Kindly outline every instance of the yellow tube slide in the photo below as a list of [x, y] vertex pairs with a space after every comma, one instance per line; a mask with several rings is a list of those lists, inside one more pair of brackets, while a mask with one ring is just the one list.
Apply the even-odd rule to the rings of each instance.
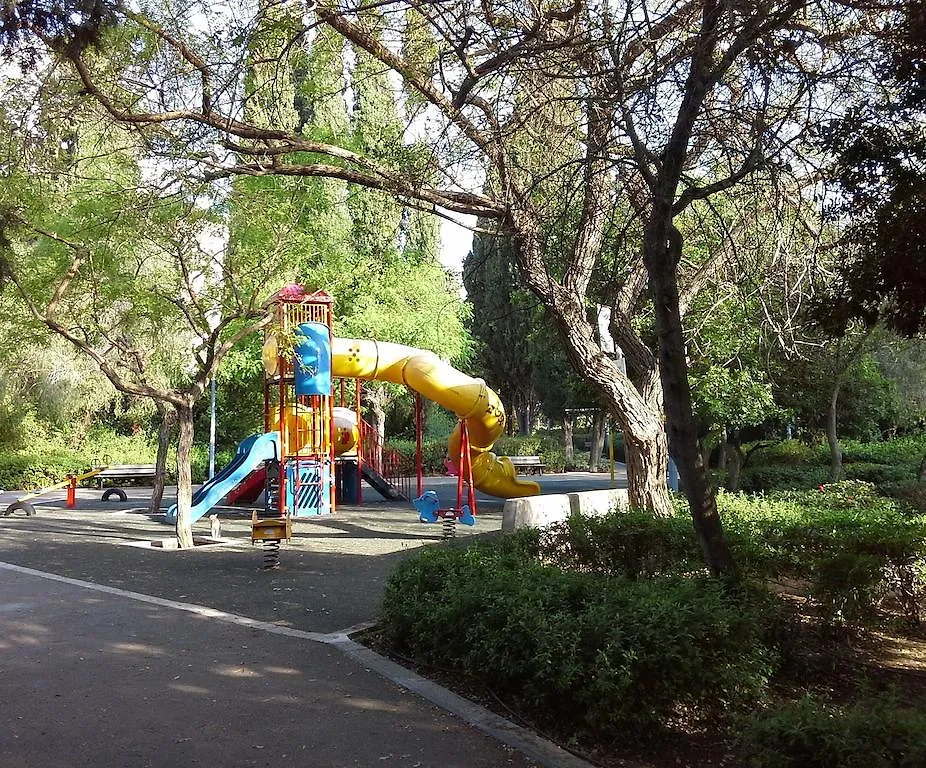
[[[467, 424], [473, 471], [473, 484], [482, 492], [502, 498], [510, 498], [540, 494], [540, 488], [536, 482], [518, 479], [515, 469], [507, 458], [499, 458], [489, 450], [504, 430], [505, 413], [497, 394], [480, 379], [474, 379], [442, 361], [432, 352], [392, 343], [340, 338], [334, 338], [332, 349], [332, 372], [334, 376], [385, 381], [406, 385], [423, 396], [452, 411]], [[449, 441], [449, 454], [452, 460], [460, 455], [460, 428], [458, 424]]]

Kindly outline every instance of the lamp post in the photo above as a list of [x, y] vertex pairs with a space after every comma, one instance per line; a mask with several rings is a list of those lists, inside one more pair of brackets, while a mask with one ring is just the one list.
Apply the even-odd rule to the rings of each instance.
[[209, 452], [209, 462], [208, 473], [209, 479], [213, 479], [215, 472], [216, 425], [216, 380], [213, 375], [210, 385], [210, 429]]

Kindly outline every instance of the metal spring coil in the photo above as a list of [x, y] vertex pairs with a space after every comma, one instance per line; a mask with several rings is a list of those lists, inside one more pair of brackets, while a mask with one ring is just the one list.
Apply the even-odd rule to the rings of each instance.
[[452, 539], [455, 537], [456, 523], [457, 521], [455, 512], [451, 512], [442, 518], [442, 540]]
[[280, 539], [264, 540], [264, 551], [263, 555], [264, 559], [264, 570], [276, 569], [280, 567]]

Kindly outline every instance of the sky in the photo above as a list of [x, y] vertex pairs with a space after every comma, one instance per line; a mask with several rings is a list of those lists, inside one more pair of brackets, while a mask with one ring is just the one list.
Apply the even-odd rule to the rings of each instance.
[[[443, 266], [458, 276], [462, 275], [462, 264], [464, 259], [471, 247], [473, 236], [473, 231], [445, 219], [441, 219], [440, 226], [440, 259]], [[454, 216], [470, 226], [475, 226], [475, 216], [461, 216], [454, 214]]]

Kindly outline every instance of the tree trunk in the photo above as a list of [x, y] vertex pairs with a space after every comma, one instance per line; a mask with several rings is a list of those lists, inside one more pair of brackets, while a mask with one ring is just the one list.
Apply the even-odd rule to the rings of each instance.
[[731, 491], [739, 491], [741, 472], [745, 459], [745, 457], [741, 448], [738, 444], [733, 443], [729, 443], [726, 450], [724, 466], [726, 470], [726, 486]]
[[598, 472], [603, 449], [604, 437], [604, 432], [605, 412], [601, 410], [596, 411], [593, 419], [590, 450], [589, 469], [590, 472]]
[[709, 434], [700, 439], [699, 445], [699, 449], [701, 453], [701, 460], [705, 467], [709, 466], [710, 457], [713, 447], [710, 440], [710, 434]]
[[182, 405], [175, 406], [176, 415], [179, 428], [179, 434], [177, 446], [177, 508], [176, 531], [179, 548], [190, 548], [194, 546], [193, 540], [191, 514], [192, 499], [191, 454], [193, 439], [193, 418], [192, 403], [188, 402]]
[[519, 268], [527, 284], [543, 301], [555, 322], [566, 352], [576, 371], [601, 393], [624, 433], [626, 450], [632, 452], [631, 444], [637, 447], [638, 459], [627, 463], [629, 501], [634, 508], [647, 511], [657, 516], [669, 516], [675, 512], [667, 486], [665, 467], [667, 454], [661, 413], [654, 409], [618, 368], [612, 356], [605, 354], [595, 340], [595, 333], [587, 315], [583, 296], [565, 288], [550, 277], [544, 265], [539, 220], [526, 210], [514, 210], [512, 226], [519, 234], [517, 246]]
[[[624, 438], [625, 461], [627, 470], [628, 492], [631, 505], [635, 508], [644, 508], [638, 500], [647, 498], [652, 488], [665, 487], [668, 467], [668, 449], [665, 431], [660, 430], [654, 439], [639, 439], [625, 431]], [[675, 513], [671, 501], [666, 505], [651, 508], [655, 517], [669, 518]]]
[[161, 506], [166, 478], [166, 467], [171, 431], [174, 420], [174, 411], [161, 401], [154, 401], [160, 418], [158, 437], [158, 447], [155, 468], [155, 474], [149, 511], [153, 515], [159, 514]]
[[656, 199], [644, 239], [644, 256], [652, 287], [659, 345], [659, 362], [669, 444], [678, 468], [682, 487], [689, 502], [693, 525], [707, 566], [715, 576], [735, 571], [734, 562], [725, 538], [714, 491], [709, 482], [705, 465], [698, 447], [698, 430], [692, 407], [685, 342], [679, 307], [679, 299], [676, 269], [681, 256], [682, 236], [672, 222], [672, 193]]
[[563, 415], [563, 422], [564, 452], [565, 464], [567, 468], [574, 466], [574, 449], [573, 440], [574, 416], [568, 415]]
[[528, 406], [523, 405], [517, 409], [518, 436], [527, 436], [530, 432], [530, 410]]
[[830, 460], [829, 482], [837, 482], [841, 477], [843, 455], [837, 429], [837, 406], [843, 378], [843, 374], [839, 373], [836, 378], [831, 394], [828, 412], [826, 432], [830, 453]]

